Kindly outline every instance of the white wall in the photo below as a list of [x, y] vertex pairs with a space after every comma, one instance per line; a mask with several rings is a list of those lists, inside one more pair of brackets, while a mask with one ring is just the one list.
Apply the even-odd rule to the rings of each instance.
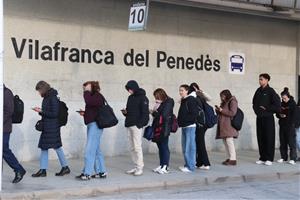
[[[291, 88], [292, 93], [295, 93], [296, 56], [297, 40], [297, 25], [293, 22], [242, 15], [217, 12], [155, 3], [151, 3], [148, 27], [146, 32], [128, 32], [127, 27], [130, 1], [118, 0], [67, 0], [63, 1], [53, 0], [5, 0], [4, 12], [5, 16], [5, 82], [15, 93], [20, 95], [25, 102], [25, 118], [23, 124], [15, 126], [12, 138], [12, 146], [17, 156], [22, 160], [36, 159], [40, 153], [37, 147], [39, 133], [34, 130], [34, 126], [39, 117], [29, 109], [33, 106], [40, 105], [41, 99], [34, 90], [36, 82], [40, 80], [46, 80], [59, 90], [61, 99], [67, 102], [70, 110], [70, 117], [68, 125], [61, 130], [65, 152], [70, 157], [82, 156], [85, 140], [85, 126], [82, 120], [75, 111], [84, 106], [82, 97], [81, 84], [88, 80], [100, 80], [102, 92], [111, 103], [120, 119], [120, 124], [116, 127], [105, 131], [102, 143], [102, 148], [105, 154], [109, 156], [127, 153], [127, 139], [126, 132], [123, 126], [124, 119], [118, 111], [125, 106], [127, 95], [123, 85], [130, 79], [136, 79], [146, 89], [149, 99], [153, 100], [152, 91], [158, 87], [163, 87], [177, 102], [178, 98], [178, 86], [183, 83], [196, 82], [213, 97], [212, 106], [219, 103], [218, 93], [222, 90], [228, 88], [236, 95], [241, 108], [245, 111], [246, 117], [243, 129], [236, 143], [239, 149], [257, 149], [255, 126], [255, 116], [251, 107], [252, 97], [258, 85], [258, 75], [263, 72], [269, 72], [272, 77], [271, 84], [279, 93], [285, 85]], [[25, 57], [17, 60], [10, 37], [33, 39], [39, 39], [41, 43], [52, 45], [59, 40], [63, 45], [71, 47], [110, 50], [115, 52], [115, 65], [111, 66], [54, 61], [31, 60]], [[163, 65], [160, 69], [156, 69], [155, 54], [156, 50], [162, 50], [173, 56], [195, 57], [208, 54], [214, 59], [221, 59], [221, 70], [217, 72], [171, 69]], [[242, 76], [229, 75], [227, 68], [228, 51], [240, 51], [246, 53], [247, 65], [246, 74]], [[122, 55], [132, 48], [140, 52], [150, 49], [150, 67], [133, 67], [125, 66], [122, 62]], [[215, 140], [215, 129], [207, 132], [207, 144], [209, 149], [222, 150], [223, 146], [221, 142]], [[180, 133], [171, 136], [170, 148], [174, 151], [180, 152]], [[144, 141], [144, 150], [152, 152], [156, 150], [156, 146]], [[176, 111], [180, 104], [176, 103]]]

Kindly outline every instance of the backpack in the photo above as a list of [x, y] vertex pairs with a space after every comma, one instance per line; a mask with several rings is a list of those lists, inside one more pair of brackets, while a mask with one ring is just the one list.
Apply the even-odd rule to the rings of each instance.
[[67, 124], [68, 120], [68, 108], [65, 102], [59, 100], [59, 114], [58, 119], [59, 117], [59, 122], [60, 126], [65, 126]]
[[23, 119], [24, 111], [24, 103], [17, 94], [16, 96], [15, 94], [14, 99], [14, 111], [12, 117], [12, 123], [16, 124], [21, 123], [22, 123]]
[[[205, 125], [205, 117], [206, 119], [204, 111], [200, 106], [198, 102], [197, 103], [197, 111], [198, 113], [196, 119], [196, 124], [199, 128], [199, 126], [202, 127]], [[186, 105], [187, 110], [189, 110], [188, 107], [187, 102]]]
[[215, 124], [217, 124], [218, 120], [217, 116], [214, 111], [213, 107], [209, 105], [205, 100], [203, 103], [203, 108], [205, 116], [205, 126], [206, 128], [210, 128], [214, 127]]
[[[239, 108], [237, 108], [237, 112], [235, 116], [231, 119], [231, 123], [232, 127], [238, 131], [240, 131], [242, 128], [243, 121], [244, 119], [244, 115], [243, 111]], [[231, 101], [229, 104], [230, 106]]]

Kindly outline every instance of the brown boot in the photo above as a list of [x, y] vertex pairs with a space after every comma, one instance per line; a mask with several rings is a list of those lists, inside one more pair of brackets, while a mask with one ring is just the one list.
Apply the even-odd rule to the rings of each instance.
[[228, 165], [228, 162], [231, 160], [227, 159], [221, 163], [224, 165]]
[[227, 163], [227, 165], [232, 165], [233, 166], [237, 165], [237, 161], [235, 160], [229, 160]]

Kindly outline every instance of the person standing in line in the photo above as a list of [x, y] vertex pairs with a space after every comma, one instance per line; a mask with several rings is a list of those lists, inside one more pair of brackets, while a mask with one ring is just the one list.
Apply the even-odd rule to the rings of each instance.
[[173, 99], [169, 97], [163, 89], [159, 88], [155, 90], [153, 94], [155, 98], [156, 104], [151, 112], [152, 115], [154, 119], [153, 120], [152, 126], [155, 131], [155, 136], [153, 139], [153, 143], [154, 141], [157, 145], [159, 150], [159, 153], [160, 165], [156, 168], [153, 171], [160, 174], [165, 174], [169, 173], [169, 167], [170, 153], [168, 143], [171, 130], [173, 113], [174, 101]]
[[195, 137], [196, 131], [196, 119], [198, 114], [197, 107], [197, 103], [196, 96], [193, 96], [193, 94], [188, 94], [189, 90], [190, 90], [189, 86], [184, 84], [180, 86], [179, 90], [179, 94], [181, 98], [180, 109], [179, 107], [178, 118], [178, 124], [182, 129], [182, 140], [181, 138], [182, 145], [182, 149], [185, 163], [184, 166], [179, 167], [179, 168], [182, 172], [189, 173], [194, 171], [195, 170], [196, 162], [196, 141]]
[[[279, 133], [280, 139], [280, 150], [281, 158], [276, 162], [280, 163], [287, 162], [290, 164], [294, 165], [297, 159], [296, 140], [296, 131], [295, 127], [297, 107], [296, 103], [294, 100], [293, 96], [290, 95], [289, 90], [288, 88], [284, 88], [284, 89], [281, 93], [282, 102], [281, 105], [281, 111], [276, 115], [279, 119], [279, 125], [280, 129]], [[290, 160], [288, 161], [288, 149], [289, 147], [290, 153]]]
[[84, 117], [84, 121], [87, 127], [87, 139], [85, 148], [84, 163], [84, 167], [81, 174], [75, 178], [86, 181], [92, 178], [106, 178], [107, 176], [105, 165], [104, 157], [102, 153], [100, 148], [101, 138], [103, 134], [103, 129], [99, 128], [96, 122], [96, 118], [98, 113], [99, 108], [104, 105], [105, 101], [103, 96], [100, 92], [100, 87], [98, 81], [88, 81], [83, 84], [83, 95], [85, 103], [85, 110], [80, 110], [79, 114]]
[[36, 173], [31, 175], [34, 177], [47, 177], [48, 161], [48, 149], [55, 149], [60, 162], [62, 168], [61, 171], [55, 174], [57, 176], [63, 176], [67, 174], [70, 174], [70, 170], [67, 163], [63, 150], [60, 130], [59, 117], [59, 100], [57, 96], [58, 94], [57, 90], [53, 89], [47, 82], [43, 81], [39, 81], [36, 86], [36, 90], [38, 91], [40, 95], [43, 99], [42, 104], [42, 108], [36, 107], [32, 109], [42, 117], [42, 121], [43, 127], [41, 132], [38, 146], [41, 150], [40, 163], [40, 170]]
[[280, 112], [280, 96], [276, 93], [274, 89], [269, 86], [269, 82], [271, 78], [269, 74], [264, 73], [259, 75], [259, 81], [260, 87], [256, 91], [253, 98], [253, 109], [257, 117], [256, 122], [257, 134], [257, 138], [259, 151], [260, 159], [255, 163], [259, 165], [264, 164], [270, 166], [274, 160], [275, 144], [275, 127], [274, 114]]
[[8, 165], [13, 169], [15, 173], [15, 177], [12, 182], [13, 183], [19, 183], [23, 178], [26, 173], [26, 171], [23, 167], [19, 162], [11, 150], [9, 146], [10, 138], [10, 136], [12, 132], [12, 118], [14, 111], [14, 97], [12, 91], [4, 85], [3, 84], [4, 89], [3, 94], [4, 98], [3, 105], [3, 158]]
[[[298, 151], [299, 153], [300, 151], [300, 99], [299, 99], [297, 104], [296, 111], [295, 125], [296, 133], [296, 143]], [[300, 157], [298, 157], [297, 161], [300, 161]]]
[[147, 97], [146, 98], [146, 93], [144, 89], [140, 88], [138, 84], [135, 80], [131, 80], [127, 82], [125, 88], [130, 94], [127, 101], [126, 109], [121, 110], [124, 116], [126, 117], [125, 122], [125, 127], [127, 128], [129, 144], [131, 155], [132, 160], [135, 165], [133, 169], [126, 171], [127, 174], [131, 174], [135, 176], [139, 176], [143, 174], [144, 163], [143, 158], [142, 143], [143, 127], [147, 125], [149, 120], [149, 101]]
[[[206, 148], [205, 139], [205, 134], [207, 130], [208, 129], [204, 126], [201, 126], [197, 125], [196, 130], [196, 164], [197, 168], [205, 170], [209, 170], [211, 165], [209, 160], [208, 155]], [[197, 83], [192, 83], [190, 86], [190, 91], [189, 93], [193, 95], [191, 96], [196, 96], [198, 105], [201, 109], [204, 109], [204, 103], [210, 100], [210, 97], [203, 91], [202, 91]]]
[[238, 103], [237, 99], [233, 96], [229, 90], [223, 90], [220, 94], [221, 101], [221, 105], [220, 106], [216, 106], [216, 112], [218, 116], [218, 123], [217, 130], [216, 139], [223, 139], [223, 140], [228, 158], [221, 164], [229, 166], [233, 166], [237, 165], [237, 161], [236, 152], [234, 144], [234, 138], [238, 138], [238, 131], [233, 127], [231, 123], [231, 119], [236, 115], [238, 107]]

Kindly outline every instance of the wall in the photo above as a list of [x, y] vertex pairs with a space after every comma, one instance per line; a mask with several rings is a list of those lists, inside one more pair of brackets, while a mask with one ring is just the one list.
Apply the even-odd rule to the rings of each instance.
[[[86, 128], [81, 118], [75, 111], [84, 107], [82, 96], [82, 83], [88, 80], [100, 80], [102, 92], [114, 108], [120, 120], [119, 126], [106, 130], [102, 142], [102, 148], [106, 156], [127, 154], [127, 141], [126, 131], [123, 126], [124, 118], [119, 112], [125, 105], [128, 93], [124, 90], [124, 84], [130, 79], [135, 79], [146, 89], [149, 99], [153, 102], [152, 91], [158, 87], [162, 87], [178, 102], [178, 86], [183, 83], [196, 82], [213, 97], [212, 105], [219, 104], [219, 92], [224, 89], [229, 88], [239, 101], [240, 107], [244, 110], [246, 117], [243, 129], [236, 143], [238, 149], [257, 149], [255, 126], [255, 116], [252, 110], [251, 99], [258, 85], [258, 75], [263, 72], [269, 72], [272, 77], [271, 84], [279, 93], [285, 85], [289, 87], [294, 95], [296, 88], [295, 84], [297, 37], [297, 24], [293, 22], [243, 15], [210, 11], [206, 10], [155, 3], [151, 3], [147, 30], [143, 32], [131, 32], [127, 30], [130, 1], [120, 0], [67, 0], [63, 1], [53, 0], [6, 0], [4, 5], [5, 41], [5, 82], [14, 92], [22, 97], [25, 103], [25, 119], [21, 125], [15, 125], [12, 140], [12, 147], [18, 157], [22, 160], [38, 159], [39, 153], [37, 146], [39, 133], [34, 130], [34, 124], [40, 118], [30, 108], [41, 104], [41, 99], [34, 89], [38, 80], [47, 80], [54, 88], [58, 89], [61, 99], [67, 102], [70, 110], [70, 117], [68, 125], [62, 129], [62, 137], [65, 151], [68, 157], [82, 156], [86, 134]], [[16, 37], [19, 46], [22, 38], [37, 39], [43, 44], [53, 45], [58, 42], [65, 46], [70, 47], [109, 50], [115, 52], [115, 65], [63, 62], [28, 59], [28, 47], [25, 47], [22, 58], [17, 58], [10, 37]], [[156, 64], [156, 53], [160, 49], [169, 55], [198, 58], [200, 54], [209, 55], [211, 59], [219, 59], [221, 64], [221, 70], [217, 72], [213, 71], [201, 71], [184, 69], [169, 69], [164, 65], [157, 69]], [[246, 75], [229, 75], [227, 67], [229, 51], [240, 51], [246, 53]], [[132, 48], [139, 52], [150, 51], [150, 63], [148, 67], [124, 66], [122, 56]], [[223, 142], [215, 140], [215, 128], [207, 132], [207, 144], [209, 150], [223, 150]], [[171, 136], [170, 146], [173, 151], [180, 152], [180, 133]], [[145, 152], [156, 152], [156, 146], [143, 140]], [[180, 105], [176, 103], [176, 111]]]

